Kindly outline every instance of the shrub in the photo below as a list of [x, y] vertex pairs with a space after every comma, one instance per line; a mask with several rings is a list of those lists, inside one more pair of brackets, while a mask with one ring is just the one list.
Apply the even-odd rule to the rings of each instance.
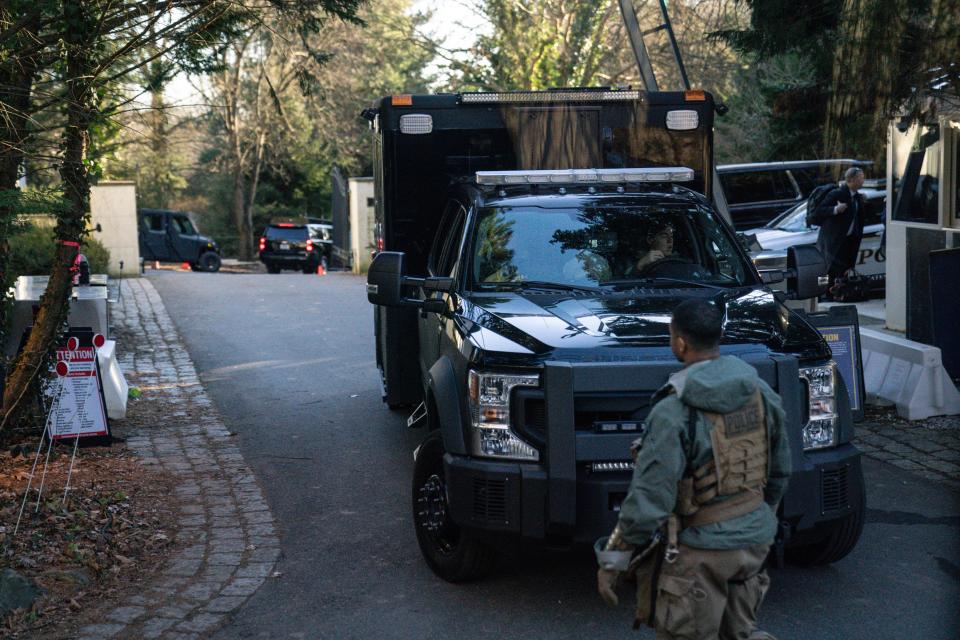
[[[13, 277], [24, 275], [44, 275], [49, 274], [54, 257], [55, 247], [53, 228], [29, 224], [15, 230], [10, 239], [10, 257], [9, 268]], [[89, 238], [84, 241], [81, 251], [87, 257], [92, 273], [105, 273], [110, 259], [108, 250], [98, 241]]]

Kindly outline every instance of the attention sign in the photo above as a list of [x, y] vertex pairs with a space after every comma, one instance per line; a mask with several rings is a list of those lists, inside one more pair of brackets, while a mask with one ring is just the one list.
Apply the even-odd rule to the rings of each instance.
[[56, 371], [59, 377], [49, 388], [47, 394], [53, 398], [48, 423], [49, 435], [54, 439], [94, 436], [109, 436], [109, 431], [102, 393], [95, 346], [78, 347], [76, 341], [73, 337], [68, 346], [58, 348], [56, 354]]

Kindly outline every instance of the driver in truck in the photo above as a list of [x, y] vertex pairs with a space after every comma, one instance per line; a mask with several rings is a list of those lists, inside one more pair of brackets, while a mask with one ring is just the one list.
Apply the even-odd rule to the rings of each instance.
[[656, 629], [658, 639], [767, 639], [773, 637], [756, 629], [756, 615], [770, 582], [763, 566], [777, 529], [776, 508], [786, 490], [791, 471], [790, 448], [784, 429], [785, 415], [779, 395], [757, 376], [755, 369], [736, 358], [719, 354], [724, 312], [714, 303], [701, 299], [689, 299], [676, 306], [670, 325], [671, 352], [686, 365], [655, 395], [656, 405], [648, 416], [646, 433], [636, 454], [632, 480], [615, 529], [605, 542], [598, 542], [598, 591], [609, 604], [618, 603], [613, 588], [620, 571], [629, 571], [634, 549], [659, 536], [666, 544], [653, 544], [645, 562], [631, 563], [638, 587], [636, 626], [646, 623]]
[[634, 274], [639, 274], [656, 262], [673, 254], [674, 246], [674, 227], [668, 222], [656, 222], [650, 229], [646, 238], [647, 250], [642, 252], [634, 267]]

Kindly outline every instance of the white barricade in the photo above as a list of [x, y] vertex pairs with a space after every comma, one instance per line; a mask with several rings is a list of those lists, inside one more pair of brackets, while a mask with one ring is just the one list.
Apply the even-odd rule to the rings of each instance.
[[899, 415], [910, 420], [924, 419], [933, 416], [960, 414], [960, 393], [942, 365], [941, 352], [939, 348], [890, 335], [882, 332], [861, 327], [860, 331], [863, 359], [865, 388], [868, 402], [882, 405], [895, 404]]
[[104, 396], [108, 417], [112, 419], [125, 419], [128, 396], [128, 384], [125, 379], [116, 358], [116, 342], [112, 340], [107, 340], [97, 353], [100, 366]]

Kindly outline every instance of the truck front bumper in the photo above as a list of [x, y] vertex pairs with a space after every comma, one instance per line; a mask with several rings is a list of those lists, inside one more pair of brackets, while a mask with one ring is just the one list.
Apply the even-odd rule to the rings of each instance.
[[617, 523], [620, 505], [629, 487], [631, 473], [627, 471], [592, 473], [586, 469], [579, 470], [573, 493], [563, 501], [575, 506], [573, 522], [551, 516], [548, 471], [544, 465], [495, 462], [447, 454], [444, 459], [450, 517], [460, 526], [476, 530], [518, 534], [526, 538], [543, 539], [548, 537], [581, 542], [592, 542], [601, 536], [608, 535]]
[[779, 514], [781, 521], [788, 526], [786, 546], [800, 545], [816, 541], [823, 538], [826, 532], [836, 521], [844, 519], [863, 506], [865, 499], [865, 488], [861, 464], [861, 453], [854, 445], [847, 443], [828, 450], [806, 452], [802, 457], [803, 466], [794, 469], [787, 492], [782, 500]]

